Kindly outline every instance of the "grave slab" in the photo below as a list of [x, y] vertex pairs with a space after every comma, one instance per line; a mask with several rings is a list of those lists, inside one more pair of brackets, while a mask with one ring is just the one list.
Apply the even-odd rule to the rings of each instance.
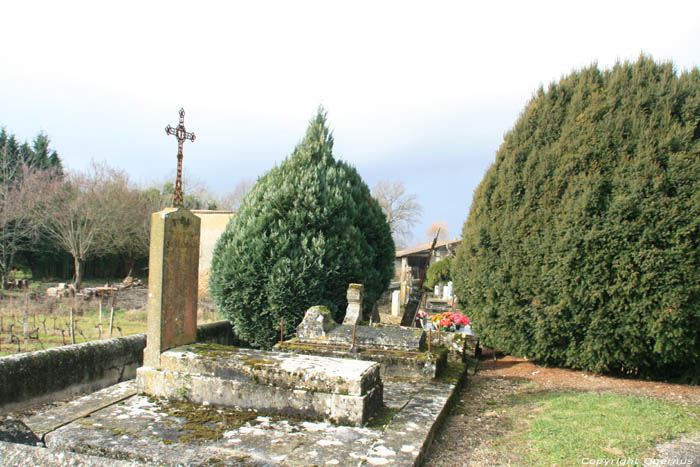
[[310, 307], [297, 329], [296, 336], [298, 341], [302, 343], [309, 343], [354, 346], [358, 348], [368, 348], [386, 350], [420, 351], [426, 342], [425, 330], [414, 328], [387, 326], [338, 325], [334, 322], [329, 312], [325, 307]]
[[142, 466], [145, 464], [93, 456], [43, 448], [0, 441], [0, 459], [5, 466], [31, 466], [54, 467], [78, 466], [83, 467], [135, 467]]
[[319, 419], [326, 419], [342, 424], [362, 425], [382, 403], [382, 388], [379, 365], [374, 362], [275, 352], [214, 345], [196, 344], [169, 350], [160, 355], [161, 369], [142, 367], [137, 370], [137, 385], [140, 392], [153, 396], [174, 399], [182, 399], [201, 404], [205, 403], [242, 410], [252, 409], [270, 413], [296, 414]]
[[293, 417], [264, 416], [253, 412], [238, 412], [184, 403], [175, 408], [168, 402], [137, 395], [92, 413], [90, 417], [75, 421], [47, 434], [45, 440], [50, 452], [69, 451], [164, 466], [191, 465], [285, 466], [332, 465], [347, 466], [370, 465], [414, 466], [420, 465], [439, 422], [444, 415], [459, 385], [464, 379], [464, 374], [449, 380], [421, 380], [387, 383], [387, 406], [380, 418], [363, 427], [345, 426]]
[[[412, 328], [405, 328], [390, 326], [357, 326], [355, 330], [355, 346], [359, 348], [367, 348], [391, 350], [420, 351], [425, 341], [425, 334], [422, 329]], [[331, 330], [326, 337], [325, 342], [331, 344], [337, 344], [352, 345], [353, 339], [353, 326], [341, 325]], [[315, 342], [312, 340], [307, 340], [300, 338], [300, 342]]]
[[381, 365], [380, 370], [382, 379], [411, 377], [426, 378], [435, 378], [446, 363], [447, 352], [441, 346], [434, 346], [429, 356], [425, 330], [414, 328], [378, 325], [368, 326], [358, 326], [340, 325], [334, 322], [329, 311], [323, 307], [316, 306], [309, 308], [297, 329], [296, 338], [276, 344], [274, 349], [302, 354], [377, 361]]
[[367, 360], [376, 362], [380, 364], [380, 375], [383, 382], [394, 379], [419, 378], [436, 378], [447, 363], [448, 357], [448, 348], [436, 345], [432, 347], [430, 359], [427, 355], [427, 351], [421, 352], [413, 352], [397, 350], [389, 350], [366, 348], [361, 348], [351, 351], [349, 346], [317, 343], [302, 343], [295, 339], [275, 344], [274, 350], [309, 355], [314, 355], [338, 358]]
[[26, 421], [27, 425], [40, 437], [45, 433], [67, 424], [77, 419], [82, 418], [100, 409], [118, 402], [136, 394], [134, 379], [120, 384], [113, 385], [69, 402], [59, 406], [51, 410], [50, 414], [43, 414], [29, 417]]

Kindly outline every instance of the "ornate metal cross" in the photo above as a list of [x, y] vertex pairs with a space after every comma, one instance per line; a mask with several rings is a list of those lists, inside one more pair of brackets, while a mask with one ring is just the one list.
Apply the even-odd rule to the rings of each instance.
[[184, 205], [182, 186], [182, 169], [183, 149], [183, 145], [186, 140], [195, 141], [195, 134], [186, 131], [184, 124], [185, 111], [182, 107], [179, 112], [179, 124], [176, 128], [169, 125], [165, 128], [168, 135], [175, 135], [178, 141], [178, 151], [177, 158], [178, 162], [177, 169], [177, 175], [174, 194], [173, 204], [176, 208]]

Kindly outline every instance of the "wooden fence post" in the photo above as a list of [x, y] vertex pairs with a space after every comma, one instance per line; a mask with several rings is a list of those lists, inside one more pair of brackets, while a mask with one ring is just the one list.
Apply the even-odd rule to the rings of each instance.
[[76, 343], [75, 337], [74, 324], [74, 310], [72, 306], [70, 309], [70, 329], [71, 343], [74, 344]]
[[28, 294], [25, 293], [25, 299], [23, 317], [23, 338], [25, 351], [28, 351], [28, 339], [29, 341], [28, 335], [29, 331], [28, 326], [29, 328], [28, 317]]

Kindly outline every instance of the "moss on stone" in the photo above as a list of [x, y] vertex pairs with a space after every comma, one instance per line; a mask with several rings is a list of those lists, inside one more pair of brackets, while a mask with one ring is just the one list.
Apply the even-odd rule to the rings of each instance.
[[442, 369], [436, 379], [437, 381], [452, 384], [456, 384], [463, 376], [466, 370], [466, 364], [461, 362], [448, 362], [446, 366]]
[[208, 357], [208, 356], [215, 357], [224, 356], [228, 354], [237, 353], [238, 349], [237, 347], [229, 346], [218, 344], [206, 344], [200, 343], [188, 347], [188, 350], [194, 353]]
[[389, 424], [392, 419], [400, 410], [400, 408], [392, 408], [382, 405], [375, 413], [370, 419], [367, 425], [368, 428], [381, 428]]
[[250, 366], [257, 369], [260, 368], [275, 364], [275, 362], [271, 360], [267, 360], [258, 358], [252, 358], [248, 358], [244, 360], [244, 365]]
[[307, 313], [312, 310], [316, 310], [322, 315], [331, 317], [332, 316], [330, 311], [328, 307], [321, 305], [315, 305], [317, 306], [310, 307], [307, 311]]
[[318, 350], [320, 346], [304, 344], [300, 343], [294, 337], [292, 340], [278, 344], [278, 348], [281, 350], [287, 350], [291, 351], [295, 350], [308, 351]]
[[255, 420], [259, 413], [252, 411], [239, 411], [211, 406], [200, 406], [188, 402], [157, 399], [153, 401], [161, 411], [172, 417], [180, 418], [185, 422], [177, 431], [181, 433], [177, 440], [181, 442], [199, 442], [217, 440], [221, 438], [223, 432], [235, 429], [248, 422]]

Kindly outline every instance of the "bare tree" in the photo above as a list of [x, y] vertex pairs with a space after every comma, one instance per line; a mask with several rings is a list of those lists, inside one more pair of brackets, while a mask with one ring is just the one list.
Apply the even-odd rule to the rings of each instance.
[[[182, 180], [184, 199], [184, 207], [188, 209], [217, 209], [219, 206], [219, 201], [216, 195], [210, 190], [205, 181], [196, 177], [186, 169], [183, 169]], [[149, 197], [154, 202], [156, 198], [155, 193], [157, 192], [160, 197], [160, 203], [153, 203], [153, 207], [157, 206], [154, 212], [173, 206], [173, 197], [175, 186], [175, 172], [173, 171], [170, 175], [164, 178], [150, 182], [145, 190], [150, 192]]]
[[426, 234], [429, 240], [433, 240], [438, 232], [438, 228], [439, 230], [438, 241], [446, 241], [450, 240], [448, 226], [446, 221], [434, 221], [431, 225]]
[[87, 173], [71, 173], [52, 198], [44, 226], [48, 235], [52, 238], [66, 251], [74, 257], [74, 284], [77, 290], [81, 287], [83, 275], [83, 265], [86, 259], [108, 253], [121, 253], [134, 258], [148, 248], [143, 239], [143, 225], [150, 213], [144, 198], [140, 196], [138, 190], [130, 187], [129, 181], [125, 174], [104, 164], [93, 163]]
[[150, 238], [150, 221], [152, 213], [161, 209], [160, 204], [161, 199], [155, 199], [147, 192], [143, 192], [134, 186], [125, 172], [103, 165], [95, 165], [98, 179], [106, 180], [99, 195], [102, 203], [102, 208], [108, 211], [108, 221], [101, 230], [100, 250], [121, 255], [126, 262], [127, 270], [132, 270], [137, 259], [148, 254]]
[[245, 196], [252, 188], [255, 184], [250, 179], [244, 178], [237, 183], [232, 191], [220, 197], [218, 204], [220, 209], [234, 210], [238, 210], [242, 201]]
[[42, 216], [40, 214], [50, 196], [49, 192], [54, 181], [53, 172], [49, 170], [43, 171], [30, 167], [23, 163], [17, 163], [5, 154], [0, 154], [0, 274], [1, 288], [5, 287], [7, 276], [13, 266], [16, 255], [21, 251], [26, 251], [36, 237], [40, 229]]
[[395, 244], [399, 247], [405, 246], [411, 232], [411, 227], [413, 227], [422, 214], [423, 210], [422, 206], [416, 201], [416, 196], [412, 194], [406, 194], [404, 183], [401, 181], [396, 181], [392, 182], [384, 180], [379, 180], [372, 189], [372, 195], [379, 203], [386, 216], [391, 229]]

